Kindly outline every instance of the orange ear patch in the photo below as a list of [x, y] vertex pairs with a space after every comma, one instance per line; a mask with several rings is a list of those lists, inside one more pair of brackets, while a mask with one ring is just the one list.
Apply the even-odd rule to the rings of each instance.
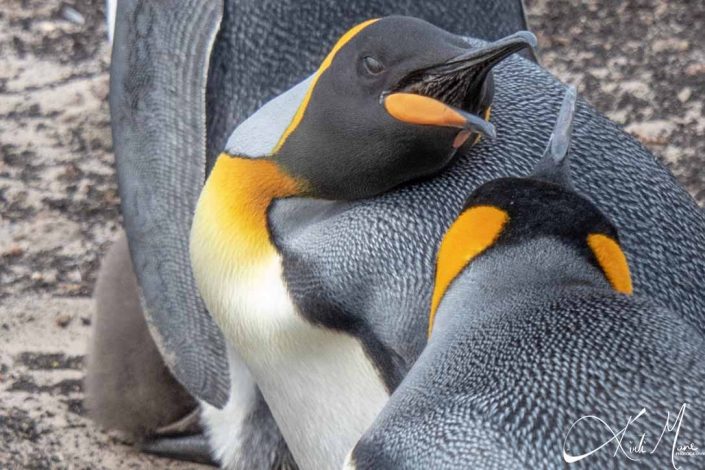
[[588, 235], [587, 242], [606, 277], [611, 285], [616, 291], [624, 294], [631, 295], [633, 291], [632, 283], [628, 263], [625, 255], [618, 243], [613, 239], [605, 235], [597, 233]]
[[442, 241], [437, 255], [436, 274], [429, 321], [428, 335], [430, 336], [432, 330], [436, 312], [441, 301], [450, 284], [465, 267], [476, 257], [494, 244], [509, 219], [509, 215], [501, 209], [491, 206], [475, 206], [462, 213], [448, 229]]

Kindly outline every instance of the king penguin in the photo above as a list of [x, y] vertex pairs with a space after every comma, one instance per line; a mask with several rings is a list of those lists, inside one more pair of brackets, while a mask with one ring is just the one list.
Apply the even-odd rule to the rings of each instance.
[[92, 335], [87, 355], [86, 390], [85, 404], [90, 417], [103, 427], [122, 430], [132, 440], [141, 441], [159, 429], [179, 421], [196, 409], [197, 403], [170, 373], [149, 333], [140, 303], [139, 290], [129, 256], [126, 237], [123, 231], [108, 251], [101, 265], [94, 294], [96, 310], [92, 323]]
[[[423, 17], [448, 30], [495, 39], [526, 27], [520, 0], [449, 0], [429, 2], [351, 0], [345, 3], [242, 0], [219, 2], [160, 2], [158, 6], [127, 0], [119, 4], [111, 69], [110, 105], [122, 210], [131, 253], [155, 342], [172, 373], [194, 396], [218, 408], [235, 404], [223, 337], [197, 295], [188, 259], [188, 233], [206, 167], [211, 168], [236, 124], [259, 106], [261, 97], [275, 96], [318, 64], [321, 38], [334, 40], [345, 24], [398, 12]], [[424, 349], [436, 254], [443, 233], [458, 213], [469, 192], [487, 180], [510, 174], [525, 174], [533, 165], [551, 131], [550, 119], [565, 87], [539, 66], [520, 57], [510, 57], [493, 69], [496, 86], [491, 120], [500, 130], [495, 142], [461, 147], [449, 166], [436, 177], [413, 182], [374, 198], [318, 206], [297, 196], [274, 200], [268, 211], [269, 232], [281, 256], [289, 295], [319, 324], [337, 332], [342, 329], [359, 336], [387, 380], [397, 385]], [[576, 116], [578, 125], [572, 148], [577, 157], [573, 176], [578, 187], [590, 188], [595, 204], [610, 214], [621, 229], [620, 242], [630, 261], [635, 294], [648, 292], [654, 302], [672, 309], [705, 333], [705, 291], [699, 288], [705, 275], [705, 215], [672, 176], [648, 151], [589, 105], [580, 103]], [[226, 433], [225, 449], [237, 455], [240, 433]], [[267, 27], [277, 34], [260, 34]]]
[[543, 158], [529, 177], [495, 179], [476, 189], [444, 236], [437, 255], [435, 281], [429, 317], [429, 343], [414, 366], [350, 456], [345, 468], [368, 469], [564, 468], [567, 463], [579, 462], [592, 468], [620, 468], [628, 463], [643, 468], [695, 468], [699, 457], [678, 450], [698, 440], [705, 425], [705, 337], [679, 315], [633, 292], [629, 263], [621, 247], [617, 226], [589, 200], [574, 189], [567, 162], [576, 92], [569, 89]]
[[[341, 37], [312, 76], [260, 109], [236, 130], [214, 166], [201, 193], [193, 220], [190, 249], [194, 276], [205, 304], [226, 338], [231, 372], [234, 364], [244, 363], [265, 399], [299, 467], [306, 469], [339, 469], [345, 455], [384, 404], [396, 379], [388, 378], [370, 357], [379, 344], [367, 342], [344, 325], [334, 329], [319, 324], [314, 313], [294, 302], [283, 271], [284, 260], [269, 229], [270, 206], [278, 199], [303, 198], [292, 210], [298, 222], [302, 213], [314, 213], [314, 219], [341, 210], [333, 201], [347, 201], [375, 196], [409, 181], [434, 175], [448, 165], [459, 147], [477, 142], [482, 134], [492, 139], [496, 132], [488, 120], [494, 90], [491, 68], [507, 56], [536, 43], [532, 34], [524, 31], [488, 44], [476, 45], [418, 19], [407, 17], [388, 17], [359, 23]], [[245, 373], [237, 373], [233, 379], [233, 389], [243, 390]], [[204, 413], [206, 422], [220, 420], [223, 412], [211, 410]]]

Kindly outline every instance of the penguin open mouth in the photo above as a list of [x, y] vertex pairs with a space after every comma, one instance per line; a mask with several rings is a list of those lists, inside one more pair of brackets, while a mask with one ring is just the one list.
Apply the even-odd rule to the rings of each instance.
[[[417, 95], [435, 100], [451, 108], [445, 115], [462, 114], [468, 122], [465, 127], [469, 129], [480, 124], [471, 117], [484, 118], [492, 102], [494, 91], [494, 85], [491, 72], [494, 66], [510, 55], [527, 47], [536, 48], [536, 38], [531, 32], [521, 31], [504, 38], [470, 50], [447, 61], [416, 70], [406, 75], [383, 97], [386, 101], [394, 95]], [[398, 119], [405, 120], [406, 113], [390, 113]], [[442, 121], [437, 120], [426, 124], [442, 125]], [[457, 128], [455, 116], [449, 125]], [[480, 127], [474, 131], [487, 133]], [[411, 122], [417, 124], [425, 124], [416, 120]], [[410, 103], [419, 100], [406, 100]]]

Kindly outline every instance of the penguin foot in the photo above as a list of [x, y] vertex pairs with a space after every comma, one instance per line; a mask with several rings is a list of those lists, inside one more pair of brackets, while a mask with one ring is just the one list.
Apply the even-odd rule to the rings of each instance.
[[209, 443], [204, 433], [186, 436], [150, 438], [141, 443], [139, 447], [140, 451], [162, 457], [191, 462], [211, 465], [217, 467], [218, 465], [211, 456]]
[[200, 423], [200, 418], [201, 408], [197, 407], [180, 419], [174, 422], [156, 429], [154, 433], [157, 436], [167, 437], [179, 434], [180, 435], [187, 434], [192, 435], [202, 432], [202, 427]]

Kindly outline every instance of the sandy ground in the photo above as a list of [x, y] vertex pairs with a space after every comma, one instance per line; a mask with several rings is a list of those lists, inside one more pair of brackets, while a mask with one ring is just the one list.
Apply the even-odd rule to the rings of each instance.
[[[109, 53], [102, 21], [103, 0], [74, 0], [66, 3], [43, 0], [4, 0], [0, 13], [0, 468], [193, 468], [137, 454], [117, 436], [100, 431], [86, 418], [82, 403], [82, 363], [92, 315], [91, 294], [99, 261], [119, 227], [118, 197], [114, 178], [107, 102]], [[542, 63], [566, 82], [575, 84], [594, 105], [636, 136], [666, 163], [701, 204], [705, 201], [704, 167], [705, 139], [704, 95], [705, 87], [705, 6], [701, 1], [629, 0], [556, 1], [534, 0], [529, 2], [529, 21], [540, 38]], [[83, 16], [83, 24], [71, 23], [69, 5]]]

